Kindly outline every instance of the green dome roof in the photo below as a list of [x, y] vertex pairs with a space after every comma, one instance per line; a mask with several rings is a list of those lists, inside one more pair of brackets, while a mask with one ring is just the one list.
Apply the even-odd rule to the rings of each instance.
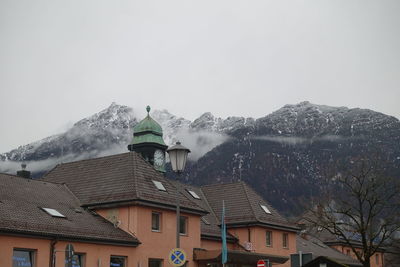
[[163, 135], [162, 128], [155, 120], [151, 118], [149, 114], [150, 110], [150, 106], [146, 106], [148, 107], [146, 109], [148, 113], [146, 117], [136, 125], [133, 129], [134, 133], [134, 137], [132, 143], [132, 144], [149, 143], [155, 143], [166, 146], [163, 139], [162, 136]]
[[138, 133], [147, 132], [151, 132], [159, 134], [163, 135], [162, 134], [162, 129], [160, 125], [153, 119], [148, 115], [145, 118], [136, 125], [133, 129], [135, 134]]

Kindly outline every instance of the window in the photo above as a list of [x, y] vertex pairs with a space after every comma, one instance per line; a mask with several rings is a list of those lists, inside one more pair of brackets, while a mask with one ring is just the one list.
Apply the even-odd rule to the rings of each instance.
[[379, 254], [376, 254], [375, 258], [377, 266], [378, 264], [379, 266]]
[[187, 225], [188, 217], [182, 216], [180, 218], [180, 234], [185, 235], [187, 235]]
[[72, 267], [84, 267], [84, 254], [76, 253], [75, 253], [72, 259]]
[[162, 267], [163, 263], [162, 265], [163, 261], [160, 259], [149, 259], [149, 260], [148, 266], [151, 267]]
[[56, 210], [51, 208], [43, 208], [42, 206], [42, 209], [50, 215], [54, 217], [66, 218], [65, 217], [65, 216]]
[[163, 191], [167, 191], [161, 182], [153, 180], [152, 181], [158, 190]]
[[347, 249], [346, 252], [347, 255], [350, 255], [350, 249]]
[[262, 209], [263, 209], [265, 213], [270, 214], [271, 214], [270, 210], [266, 207], [268, 206], [262, 205], [260, 205]]
[[270, 246], [271, 248], [272, 244], [272, 231], [266, 231], [266, 246]]
[[193, 198], [197, 199], [201, 199], [196, 192], [191, 190], [187, 190], [191, 195]]
[[161, 226], [161, 214], [157, 212], [152, 212], [152, 223], [151, 228], [152, 226], [152, 231], [159, 231], [157, 232], [161, 231], [160, 224]]
[[14, 249], [13, 252], [13, 256], [12, 260], [13, 264], [12, 267], [18, 267], [22, 266], [27, 267], [31, 267], [35, 266], [34, 264], [35, 258], [34, 260], [34, 255], [35, 251], [31, 250], [18, 249]]
[[209, 225], [211, 224], [208, 222], [208, 221], [205, 217], [201, 217], [201, 221], [202, 220], [204, 224]]
[[111, 256], [110, 259], [110, 267], [125, 267], [126, 263], [126, 257], [120, 256]]
[[283, 233], [282, 236], [282, 240], [283, 248], [288, 248], [288, 235], [287, 233]]

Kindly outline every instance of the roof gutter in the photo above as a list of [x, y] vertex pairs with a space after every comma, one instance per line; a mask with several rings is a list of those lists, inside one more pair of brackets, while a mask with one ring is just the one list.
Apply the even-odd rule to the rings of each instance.
[[248, 222], [230, 223], [226, 223], [227, 228], [239, 228], [243, 227], [256, 226], [267, 227], [273, 229], [288, 231], [294, 232], [298, 233], [301, 229], [297, 227], [293, 227], [275, 224], [266, 223], [264, 222], [254, 221], [252, 222]]
[[[82, 207], [94, 210], [96, 209], [103, 208], [113, 208], [123, 206], [127, 206], [134, 205], [150, 207], [166, 209], [167, 210], [175, 211], [176, 209], [176, 204], [166, 204], [152, 201], [137, 199], [133, 199], [131, 200], [115, 201], [111, 202], [107, 202], [92, 204], [83, 204]], [[182, 207], [179, 208], [185, 213], [193, 214], [201, 216], [203, 216], [209, 213], [208, 211], [198, 209], [194, 209], [180, 206]]]
[[136, 247], [142, 243], [139, 241], [131, 241], [119, 240], [90, 238], [90, 237], [83, 238], [71, 236], [64, 235], [60, 235], [48, 233], [33, 232], [14, 230], [4, 230], [0, 229], [0, 234], [3, 234], [11, 236], [26, 237], [31, 238], [48, 239], [60, 241], [82, 242], [86, 243], [97, 244], [114, 245], [119, 246]]

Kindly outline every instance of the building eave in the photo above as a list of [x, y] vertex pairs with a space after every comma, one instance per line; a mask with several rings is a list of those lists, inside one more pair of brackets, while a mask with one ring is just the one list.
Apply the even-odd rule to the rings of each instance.
[[82, 236], [81, 237], [63, 234], [58, 234], [48, 233], [33, 231], [26, 231], [10, 229], [0, 229], [0, 234], [5, 235], [11, 236], [31, 238], [44, 239], [50, 240], [55, 239], [61, 241], [80, 242], [96, 244], [110, 245], [123, 246], [132, 247], [136, 247], [142, 243], [139, 241], [134, 241], [120, 240], [104, 238], [98, 238]]
[[[176, 205], [168, 204], [152, 201], [140, 199], [132, 199], [128, 200], [114, 201], [106, 202], [102, 202], [90, 204], [86, 204], [82, 205], [82, 207], [87, 208], [91, 210], [93, 210], [105, 208], [113, 208], [117, 207], [134, 205], [154, 208], [158, 208], [168, 210], [175, 211], [176, 209]], [[196, 215], [203, 216], [210, 213], [204, 210], [190, 208], [181, 206], [180, 208], [182, 213], [187, 213]]]
[[243, 227], [256, 226], [267, 227], [273, 229], [288, 231], [297, 233], [298, 232], [302, 229], [293, 226], [293, 227], [282, 225], [269, 223], [256, 221], [252, 221], [250, 222], [245, 222], [231, 223], [227, 223], [226, 225], [227, 229], [232, 228], [239, 228]]

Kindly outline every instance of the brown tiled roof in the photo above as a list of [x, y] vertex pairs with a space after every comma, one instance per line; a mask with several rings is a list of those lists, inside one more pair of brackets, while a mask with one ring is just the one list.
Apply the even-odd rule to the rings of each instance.
[[[93, 214], [89, 211], [82, 209], [79, 201], [69, 190], [65, 185], [57, 184], [35, 180], [27, 179], [5, 174], [0, 174], [0, 232], [12, 234], [22, 234], [45, 237], [56, 237], [61, 239], [78, 240], [103, 243], [107, 243], [132, 246], [136, 246], [139, 242], [137, 238], [113, 226], [112, 224], [101, 217]], [[62, 218], [54, 217], [45, 212], [42, 208], [53, 208], [62, 214], [67, 218]]]
[[[209, 204], [207, 199], [200, 188], [192, 185], [183, 184], [178, 182], [174, 181], [175, 187], [179, 188], [180, 192], [186, 196], [189, 199], [208, 212], [206, 215], [202, 216], [201, 225], [201, 232], [202, 238], [206, 238], [221, 239], [221, 233], [220, 222], [217, 216], [215, 215], [213, 210]], [[188, 190], [194, 191], [201, 199], [196, 199], [190, 194]], [[236, 239], [236, 238], [227, 233], [227, 239], [233, 241]]]
[[307, 234], [307, 238], [302, 238], [301, 236], [297, 236], [297, 251], [301, 251], [303, 253], [312, 253], [314, 258], [321, 256], [323, 256], [338, 262], [342, 264], [353, 266], [363, 266], [360, 262], [326, 245], [318, 239]]
[[[222, 200], [225, 200], [225, 220], [228, 227], [237, 225], [253, 223], [254, 224], [261, 224], [293, 231], [299, 230], [294, 224], [290, 223], [260, 196], [246, 184], [242, 182], [235, 182], [237, 183], [221, 184], [215, 184], [202, 186], [201, 189], [215, 215], [220, 218], [222, 210]], [[267, 214], [261, 207], [260, 204], [267, 206], [271, 214]]]
[[[61, 164], [57, 166], [44, 177], [43, 180], [58, 183], [65, 183], [84, 206], [92, 207], [106, 204], [136, 201], [140, 204], [159, 205], [175, 209], [177, 191], [175, 186], [151, 165], [135, 152], [129, 152], [121, 154], [98, 158]], [[180, 194], [182, 211], [200, 213], [204, 214], [206, 212], [200, 207]], [[167, 191], [161, 191], [156, 188], [152, 180], [158, 181], [162, 183]]]
[[[273, 227], [283, 228], [292, 231], [297, 231], [298, 229], [295, 225], [290, 223], [275, 210], [268, 203], [246, 184], [242, 182], [223, 184], [216, 184], [198, 187], [192, 185], [182, 184], [174, 181], [175, 186], [189, 199], [210, 213], [203, 216], [209, 224], [201, 222], [201, 233], [203, 237], [205, 236], [219, 238], [221, 237], [220, 221], [222, 210], [222, 200], [225, 200], [226, 222], [228, 227], [237, 224], [246, 224], [250, 223], [257, 224], [266, 224]], [[272, 214], [266, 214], [261, 207], [260, 204], [267, 206]], [[188, 190], [196, 192], [200, 199], [196, 199], [191, 196]], [[235, 237], [230, 236], [232, 240]]]

